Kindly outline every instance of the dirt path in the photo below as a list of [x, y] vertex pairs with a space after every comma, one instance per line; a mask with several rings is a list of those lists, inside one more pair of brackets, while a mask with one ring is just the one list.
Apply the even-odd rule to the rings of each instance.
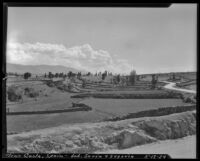
[[[115, 150], [105, 151], [109, 154], [145, 154], [168, 154], [173, 158], [196, 158], [196, 135], [191, 135], [193, 136], [189, 136], [182, 138], [174, 140], [167, 140], [154, 143], [137, 146], [128, 149], [120, 150]], [[104, 153], [106, 152], [100, 152], [100, 153]]]
[[161, 82], [168, 83], [168, 84], [163, 87], [167, 89], [174, 90], [184, 92], [191, 93], [195, 93], [196, 95], [196, 91], [194, 90], [184, 89], [178, 88], [176, 87], [176, 83], [172, 82], [164, 81]]

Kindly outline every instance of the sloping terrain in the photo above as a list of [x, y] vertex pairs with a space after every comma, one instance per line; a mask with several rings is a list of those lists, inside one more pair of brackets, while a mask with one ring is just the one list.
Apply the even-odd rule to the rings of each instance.
[[181, 138], [190, 135], [196, 134], [196, 111], [189, 111], [186, 112], [164, 116], [156, 117], [148, 117], [133, 119], [129, 119], [120, 121], [112, 122], [90, 123], [75, 124], [71, 124], [60, 126], [53, 128], [39, 130], [18, 134], [10, 135], [9, 134], [7, 138], [8, 142], [8, 152], [25, 152], [32, 153], [30, 152], [45, 153], [93, 153], [97, 151], [104, 151], [110, 149], [122, 149], [154, 142], [161, 140], [174, 139]]

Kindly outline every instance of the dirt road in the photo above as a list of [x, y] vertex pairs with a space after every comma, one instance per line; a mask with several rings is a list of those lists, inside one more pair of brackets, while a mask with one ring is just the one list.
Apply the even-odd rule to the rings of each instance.
[[168, 83], [168, 84], [164, 86], [164, 88], [172, 90], [180, 91], [190, 93], [195, 93], [196, 95], [196, 91], [195, 90], [183, 89], [176, 87], [176, 83], [172, 82], [164, 81], [161, 82], [167, 83]]

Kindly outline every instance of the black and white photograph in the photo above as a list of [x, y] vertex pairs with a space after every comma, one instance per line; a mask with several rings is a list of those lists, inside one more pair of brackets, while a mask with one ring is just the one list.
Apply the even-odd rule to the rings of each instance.
[[196, 120], [197, 92], [197, 10], [198, 4], [194, 3], [173, 3], [167, 7], [119, 7], [77, 6], [73, 7], [67, 6], [61, 7], [57, 6], [51, 7], [12, 6], [7, 8], [7, 23], [5, 61], [6, 77], [5, 98], [6, 120], [7, 153], [16, 154], [20, 153], [55, 154], [140, 154], [166, 154], [173, 158], [196, 158], [197, 134]]

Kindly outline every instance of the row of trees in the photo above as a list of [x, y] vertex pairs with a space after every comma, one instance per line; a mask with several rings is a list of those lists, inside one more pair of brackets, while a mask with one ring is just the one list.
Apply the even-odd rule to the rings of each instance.
[[[53, 74], [52, 72], [47, 73], [49, 74], [45, 73], [44, 76], [44, 78], [67, 78], [65, 77], [71, 78], [77, 76], [77, 78], [81, 78], [82, 74], [80, 73], [82, 72], [74, 73], [71, 71], [70, 71], [66, 74], [62, 73], [64, 72], [58, 73]], [[24, 79], [27, 79], [31, 77], [33, 75], [31, 73], [27, 72], [23, 74]], [[38, 77], [36, 74], [36, 79]]]
[[60, 73], [58, 73], [52, 74], [54, 73], [50, 72], [47, 74], [45, 73], [44, 77], [47, 78], [67, 78], [65, 77], [71, 78], [76, 76], [80, 78], [81, 76], [81, 72], [76, 73], [78, 74], [71, 72], [73, 71], [70, 71], [66, 74], [62, 73], [64, 72]]
[[108, 72], [106, 69], [104, 72], [101, 72], [97, 73], [96, 71], [95, 76], [102, 76], [103, 74], [107, 76], [112, 76], [113, 75], [112, 72]]
[[[94, 75], [90, 72], [89, 72], [85, 74], [80, 73], [82, 72], [74, 73], [71, 71], [70, 71], [66, 74], [60, 73], [56, 73], [54, 74], [50, 72], [47, 74], [45, 73], [44, 77], [47, 78], [54, 78], [54, 77], [56, 78], [61, 77], [59, 78], [64, 78], [68, 77], [69, 78], [77, 76], [78, 80], [79, 78], [80, 80], [81, 76], [90, 76]], [[97, 75], [97, 73], [93, 76], [101, 76], [102, 80], [106, 80], [105, 79], [108, 75], [112, 75], [113, 74], [106, 71], [102, 72], [104, 73], [99, 72]]]
[[[126, 84], [127, 85], [129, 81], [129, 84], [134, 85], [135, 85], [135, 82], [140, 80], [140, 76], [136, 74], [136, 71], [134, 70], [132, 70], [129, 76], [124, 76], [126, 77], [122, 76], [121, 77], [119, 73], [118, 75], [113, 77], [112, 82], [112, 83], [117, 84], [119, 84], [121, 82], [122, 84]], [[50, 72], [47, 74], [45, 73], [44, 77], [47, 78], [64, 78], [69, 77], [67, 78], [72, 78], [76, 76], [77, 76], [78, 80], [79, 78], [80, 80], [82, 75], [81, 72], [76, 73], [78, 74], [71, 72], [73, 71], [70, 71], [66, 74], [65, 75], [62, 71], [62, 73], [58, 73], [52, 74], [54, 73]], [[152, 82], [151, 80], [152, 86], [152, 88], [155, 88], [157, 83], [157, 78], [155, 74], [153, 74], [152, 77]], [[104, 79], [108, 76], [108, 72], [106, 70], [105, 72], [101, 74], [101, 75], [102, 80], [106, 80]], [[31, 73], [27, 72], [23, 74], [24, 78], [25, 79], [29, 79], [27, 78], [31, 77]], [[88, 76], [92, 74], [89, 71], [86, 75]], [[175, 75], [173, 75], [173, 78], [175, 78]], [[84, 85], [82, 86], [85, 86], [85, 82], [83, 83]]]

